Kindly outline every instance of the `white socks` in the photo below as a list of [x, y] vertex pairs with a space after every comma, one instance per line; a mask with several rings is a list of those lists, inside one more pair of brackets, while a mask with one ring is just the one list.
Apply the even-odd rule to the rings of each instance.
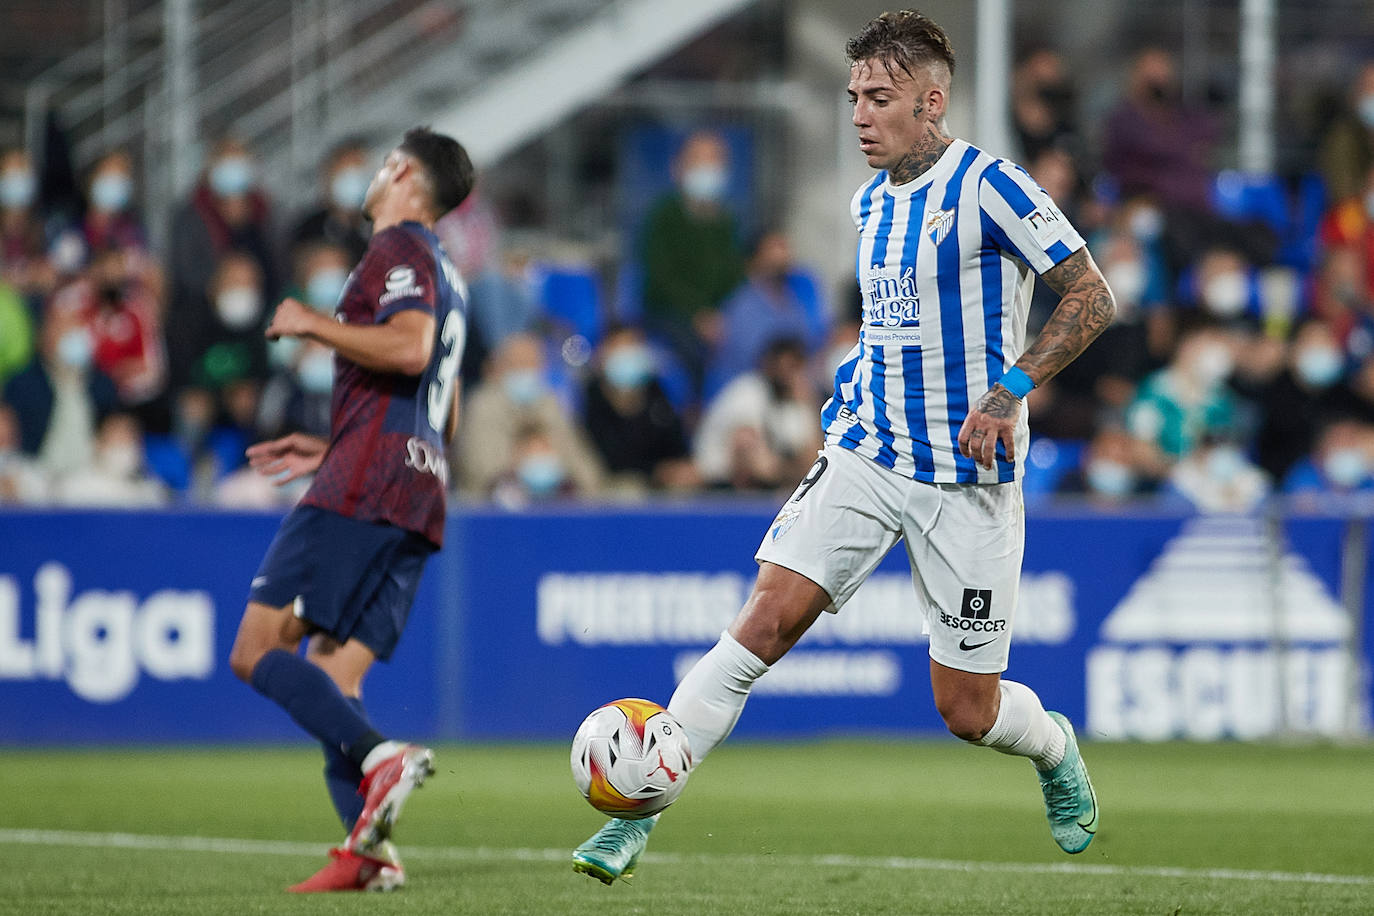
[[1066, 740], [1065, 733], [1046, 713], [1036, 694], [1029, 688], [1017, 682], [1002, 680], [1000, 684], [1000, 707], [997, 719], [991, 729], [980, 739], [971, 743], [992, 748], [1002, 753], [1030, 758], [1039, 771], [1051, 770], [1062, 761], [1065, 752]]
[[694, 766], [699, 764], [710, 752], [729, 735], [741, 713], [753, 682], [769, 670], [768, 666], [731, 636], [728, 632], [723, 632], [718, 643], [697, 662], [679, 684], [667, 708], [687, 732]]

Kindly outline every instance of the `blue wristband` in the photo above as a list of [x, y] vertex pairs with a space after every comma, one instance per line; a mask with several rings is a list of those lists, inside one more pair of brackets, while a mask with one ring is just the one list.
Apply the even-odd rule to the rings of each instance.
[[1036, 386], [1030, 377], [1022, 370], [1014, 366], [999, 379], [998, 384], [1000, 384], [1017, 398], [1022, 400]]

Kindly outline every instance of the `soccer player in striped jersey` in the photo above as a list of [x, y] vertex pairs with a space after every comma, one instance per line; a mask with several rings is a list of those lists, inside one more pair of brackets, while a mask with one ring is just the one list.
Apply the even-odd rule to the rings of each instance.
[[[434, 221], [464, 201], [473, 186], [473, 167], [463, 147], [451, 138], [416, 127], [388, 156], [367, 190], [362, 212], [373, 222], [373, 236], [359, 265], [350, 276], [332, 318], [289, 297], [278, 306], [266, 333], [270, 338], [302, 336], [336, 351], [329, 441], [298, 433], [251, 447], [248, 453], [252, 466], [283, 483], [314, 472], [312, 486], [283, 522], [256, 574], [229, 662], [235, 674], [281, 707], [324, 747], [326, 786], [348, 834], [326, 867], [291, 891], [304, 892], [395, 888], [405, 877], [388, 836], [407, 796], [434, 771], [429, 749], [386, 739], [369, 722], [361, 701], [362, 680], [375, 659], [389, 659], [404, 627], [426, 561], [442, 544], [448, 472], [444, 449], [457, 424], [457, 371], [465, 339], [466, 315], [462, 281], [433, 232]], [[308, 639], [304, 658], [296, 651]]]
[[[955, 58], [942, 28], [918, 12], [881, 14], [848, 43], [849, 90], [860, 151], [878, 174], [857, 191], [850, 208], [859, 237], [855, 272], [864, 297], [860, 340], [838, 368], [833, 395], [821, 413], [827, 445], [762, 539], [759, 577], [743, 609], [718, 642], [681, 681], [668, 707], [685, 729], [697, 764], [731, 732], [754, 681], [787, 652], [824, 611], [838, 612], [887, 552], [904, 539], [920, 609], [930, 635], [930, 672], [935, 705], [952, 734], [969, 742], [1030, 759], [1038, 771], [1053, 839], [1069, 854], [1084, 851], [1098, 827], [1097, 803], [1071, 727], [1062, 714], [1046, 712], [1030, 687], [1004, 679], [1024, 541], [1020, 477], [1028, 438], [1024, 397], [1074, 359], [1113, 320], [1114, 299], [1082, 240], [1047, 194], [1019, 167], [949, 135], [944, 125]], [[573, 853], [574, 868], [609, 883], [632, 872], [655, 821], [612, 820]], [[1037, 339], [1027, 345], [1025, 330], [1034, 272], [1062, 297]]]

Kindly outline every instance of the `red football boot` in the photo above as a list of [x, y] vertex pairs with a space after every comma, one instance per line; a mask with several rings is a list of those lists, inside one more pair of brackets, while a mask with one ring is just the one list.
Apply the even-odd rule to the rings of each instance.
[[398, 860], [392, 863], [379, 858], [358, 854], [342, 848], [332, 848], [330, 852], [331, 862], [308, 879], [288, 888], [290, 893], [310, 893], [348, 891], [388, 891], [402, 886], [406, 878]]
[[359, 791], [365, 798], [364, 807], [345, 843], [343, 848], [369, 856], [375, 856], [377, 850], [390, 836], [396, 820], [406, 799], [413, 790], [423, 784], [426, 778], [434, 773], [432, 750], [416, 745], [404, 745], [398, 752], [378, 763], [364, 775]]

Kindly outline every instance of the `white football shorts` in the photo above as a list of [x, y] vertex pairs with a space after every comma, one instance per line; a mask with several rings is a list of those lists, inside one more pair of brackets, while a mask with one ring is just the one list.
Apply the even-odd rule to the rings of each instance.
[[917, 603], [930, 637], [930, 657], [944, 666], [973, 673], [1000, 673], [1006, 669], [1024, 545], [1024, 514], [1020, 480], [990, 485], [932, 484], [906, 478], [844, 448], [829, 444], [769, 527], [755, 558], [799, 573], [822, 587], [832, 599], [829, 611], [838, 612], [897, 542], [905, 538]]

